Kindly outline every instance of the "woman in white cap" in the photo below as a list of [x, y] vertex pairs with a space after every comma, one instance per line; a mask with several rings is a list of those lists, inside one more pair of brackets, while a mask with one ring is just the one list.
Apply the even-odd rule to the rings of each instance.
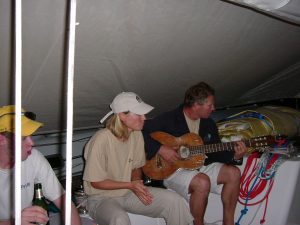
[[139, 96], [131, 92], [123, 92], [116, 96], [110, 106], [112, 110], [100, 121], [102, 122], [109, 116], [113, 114], [106, 123], [106, 128], [100, 130], [90, 139], [85, 148], [84, 155], [86, 162], [83, 178], [85, 191], [88, 195], [88, 208], [90, 216], [99, 224], [104, 225], [131, 225], [127, 212], [153, 217], [160, 217], [165, 219], [168, 225], [185, 225], [192, 224], [193, 220], [188, 207], [184, 199], [174, 192], [169, 191], [161, 188], [148, 187], [143, 184], [141, 167], [145, 164], [145, 154], [143, 137], [141, 131], [144, 125], [145, 115], [151, 111], [153, 107], [143, 102]]

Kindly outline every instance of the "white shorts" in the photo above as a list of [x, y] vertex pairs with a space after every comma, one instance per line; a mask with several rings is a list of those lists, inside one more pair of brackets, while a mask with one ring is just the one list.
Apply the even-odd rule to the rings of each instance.
[[196, 170], [190, 170], [182, 169], [177, 171], [168, 178], [164, 180], [164, 186], [175, 191], [189, 201], [190, 194], [188, 192], [189, 185], [194, 176], [195, 176], [200, 173], [204, 173], [205, 174], [210, 178], [211, 186], [210, 192], [212, 193], [221, 194], [223, 184], [217, 184], [217, 180], [218, 176], [220, 170], [223, 165], [223, 163], [213, 163], [207, 166], [202, 166], [200, 169]]

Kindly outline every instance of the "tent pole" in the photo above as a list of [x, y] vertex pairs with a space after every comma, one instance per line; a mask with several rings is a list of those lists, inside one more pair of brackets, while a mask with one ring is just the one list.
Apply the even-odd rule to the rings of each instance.
[[72, 147], [73, 125], [73, 99], [74, 77], [74, 73], [75, 39], [76, 15], [76, 0], [70, 0], [69, 11], [68, 38], [67, 55], [68, 53], [67, 64], [68, 62], [67, 69], [67, 75], [68, 79], [67, 86], [67, 129], [66, 152], [66, 194], [65, 223], [67, 225], [71, 225], [71, 192], [72, 170]]
[[15, 185], [14, 184], [15, 201], [14, 199], [15, 207], [15, 225], [21, 225], [21, 188], [20, 190], [21, 184], [21, 152], [22, 154], [21, 147], [21, 107], [22, 103], [21, 99], [22, 87], [22, 0], [16, 0], [15, 3], [15, 27], [14, 25], [15, 31], [14, 39], [15, 55], [14, 69], [15, 77], [15, 114], [16, 112], [15, 121], [15, 147], [14, 145], [15, 151], [15, 172], [14, 179]]

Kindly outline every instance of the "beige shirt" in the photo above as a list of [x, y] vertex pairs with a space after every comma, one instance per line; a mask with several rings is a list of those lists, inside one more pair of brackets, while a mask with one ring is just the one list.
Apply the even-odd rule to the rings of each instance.
[[184, 113], [185, 118], [190, 132], [198, 134], [199, 130], [200, 123], [200, 119], [194, 120], [192, 120]]
[[145, 164], [145, 154], [143, 137], [141, 131], [135, 131], [131, 132], [129, 139], [124, 142], [115, 137], [109, 130], [105, 128], [99, 131], [90, 139], [85, 148], [84, 155], [86, 162], [85, 168], [83, 176], [85, 192], [89, 195], [95, 195], [111, 197], [122, 196], [126, 194], [129, 190], [128, 189], [106, 190], [96, 189], [92, 187], [90, 182], [95, 182], [102, 181], [106, 179], [117, 181], [130, 182], [132, 170], [141, 167]]

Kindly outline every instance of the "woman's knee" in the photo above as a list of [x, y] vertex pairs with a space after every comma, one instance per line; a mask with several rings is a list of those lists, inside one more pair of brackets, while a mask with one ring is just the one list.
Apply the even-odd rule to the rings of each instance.
[[118, 203], [111, 199], [107, 199], [102, 201], [98, 201], [90, 202], [94, 204], [90, 204], [90, 209], [89, 213], [92, 218], [99, 224], [118, 225], [131, 225], [130, 220], [128, 214]]

